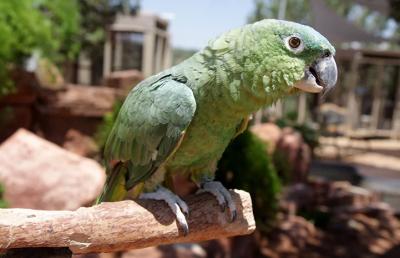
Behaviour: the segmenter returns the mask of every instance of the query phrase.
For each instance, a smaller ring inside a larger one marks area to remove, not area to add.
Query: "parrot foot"
[[[221,208],[221,211],[224,212],[226,208],[227,207],[228,207],[230,215],[230,221],[232,222],[236,219],[237,215],[237,212],[235,204],[229,192],[220,182],[216,181],[209,181],[201,184],[201,189],[199,189],[195,194],[207,192],[210,193],[215,196]]]
[[[139,197],[139,199],[161,200],[166,202],[174,214],[179,225],[183,231],[185,237],[189,233],[189,229],[188,224],[186,218],[189,214],[189,209],[186,203],[182,200],[177,195],[173,193],[169,190],[161,186],[159,186],[155,192],[146,193],[142,193]]]

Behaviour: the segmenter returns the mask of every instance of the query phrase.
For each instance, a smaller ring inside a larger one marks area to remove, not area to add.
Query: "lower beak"
[[[337,81],[337,76],[338,76],[336,63],[333,57],[334,56],[330,56],[317,59],[311,66],[306,69],[304,75],[303,79],[296,83],[294,87],[298,88],[306,92],[318,93],[324,90],[328,90],[333,87],[334,87]]]

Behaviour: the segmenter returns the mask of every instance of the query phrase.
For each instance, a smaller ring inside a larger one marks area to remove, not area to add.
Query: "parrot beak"
[[[332,55],[329,55],[319,58],[309,67],[305,71],[303,79],[302,79],[293,86],[297,88],[306,92],[314,93],[318,93],[324,90],[326,91],[335,86],[337,79],[338,74],[337,69],[336,63]]]

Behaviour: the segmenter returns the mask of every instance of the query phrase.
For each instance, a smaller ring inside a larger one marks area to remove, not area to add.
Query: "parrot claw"
[[[220,205],[221,211],[221,212],[225,212],[226,208],[226,202],[225,202]]]
[[[165,188],[160,186],[155,192],[146,193],[142,193],[139,197],[139,199],[143,199],[160,200],[165,201],[170,208],[174,214],[179,225],[183,232],[184,236],[188,235],[189,231],[188,223],[186,219],[189,215],[189,209],[186,203],[182,200],[175,194]]]
[[[216,181],[210,181],[202,184],[201,189],[200,189],[196,192],[197,194],[206,192],[210,193],[215,196],[221,209],[221,212],[225,212],[226,208],[228,207],[230,215],[230,222],[231,222],[235,221],[237,216],[237,212],[235,204],[229,192],[220,182]]]
[[[234,222],[236,220],[237,216],[237,211],[236,210],[232,212],[231,215],[231,219],[230,217],[231,220],[229,221]]]

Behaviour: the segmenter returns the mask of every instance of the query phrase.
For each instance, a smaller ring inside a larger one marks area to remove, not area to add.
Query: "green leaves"
[[[77,0],[20,0],[16,1],[0,1],[0,95],[6,94],[11,88],[11,82],[8,76],[9,70],[16,66],[22,66],[26,59],[35,51],[39,51],[41,55],[48,58],[53,61],[62,61],[67,58],[71,59],[78,53],[79,47],[79,43],[76,39],[79,35],[80,16]]]
[[[281,183],[271,159],[267,153],[266,147],[262,141],[255,135],[247,130],[232,140],[232,141],[226,149],[221,159],[218,164],[218,169],[216,173],[217,180],[222,182],[226,187],[242,189],[248,191],[252,197],[254,211],[257,223],[257,228],[262,231],[268,230],[273,223],[278,209],[278,203],[277,199],[281,188]]]
[[[1,184],[0,186],[0,208],[6,208],[7,206],[7,202],[4,200],[3,199],[4,195],[3,197],[4,193],[4,188]]]

